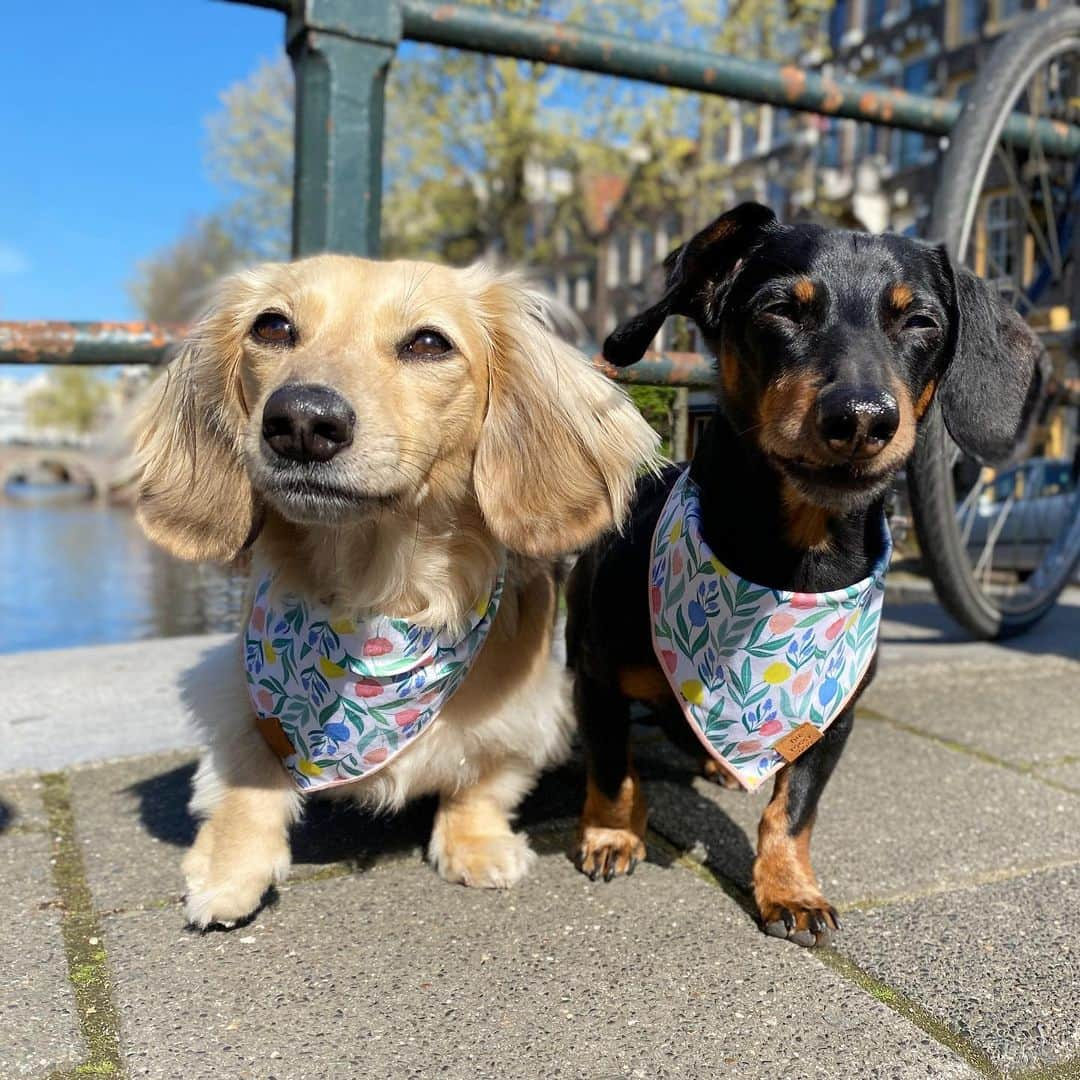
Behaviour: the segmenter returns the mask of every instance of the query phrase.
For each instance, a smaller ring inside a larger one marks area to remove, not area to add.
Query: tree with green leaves
[[[164,323],[185,323],[196,317],[206,304],[208,288],[222,275],[250,261],[253,246],[240,239],[243,234],[237,226],[217,217],[210,217],[198,221],[175,243],[138,264],[135,277],[128,287],[131,298],[147,320]]]
[[[66,366],[51,369],[46,378],[46,383],[28,396],[26,404],[29,422],[35,428],[60,430],[79,435],[89,434],[96,429],[108,397],[107,389],[98,375],[77,367]]]
[[[732,117],[728,101],[524,61],[407,43],[399,49],[388,78],[384,157],[383,246],[385,255],[434,258],[459,263],[481,258],[543,267],[550,259],[555,236],[562,234],[573,251],[596,262],[613,229],[664,207],[677,206],[703,221],[715,215],[717,183],[731,170],[710,151],[713,134]],[[253,257],[286,257],[291,198],[293,89],[291,72],[284,57],[266,63],[223,95],[222,109],[210,120],[208,154],[211,171],[236,198],[223,225],[242,238],[242,247]],[[593,26],[639,37],[789,61],[802,54],[821,29],[830,0],[734,0],[720,18],[716,4],[705,0],[625,0],[618,4],[587,4],[580,0],[514,0],[497,5],[500,9]],[[581,200],[587,177],[613,174],[628,178],[618,214],[591,223]],[[145,269],[133,291],[147,313]],[[184,291],[178,282],[164,290]]]

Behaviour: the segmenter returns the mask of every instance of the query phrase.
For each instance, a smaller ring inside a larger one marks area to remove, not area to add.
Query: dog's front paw
[[[829,943],[832,931],[839,930],[839,921],[835,910],[820,893],[802,896],[772,899],[757,899],[762,926],[766,934],[786,939],[805,947],[812,947]]]
[[[452,840],[437,834],[433,837],[428,856],[442,878],[452,883],[484,888],[509,888],[526,876],[534,864],[536,857],[523,834],[508,834],[455,836]]]
[[[646,848],[641,838],[635,832],[625,829],[608,828],[588,825],[582,827],[579,835],[578,846],[574,859],[575,866],[594,881],[600,877],[609,882],[617,875],[632,875],[638,863],[646,858]]]
[[[204,930],[211,926],[230,928],[249,919],[258,909],[267,890],[273,885],[283,882],[288,874],[290,859],[287,843],[234,852],[228,860],[215,854],[213,843],[200,832],[195,845],[184,859],[183,870],[186,881],[185,912],[190,925]]]

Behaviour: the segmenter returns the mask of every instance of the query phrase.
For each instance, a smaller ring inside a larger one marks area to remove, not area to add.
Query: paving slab
[[[1077,1059],[1075,1075],[1080,1075],[1080,1015],[1077,1010],[1077,988],[1080,984],[1080,952],[1077,948],[1075,912],[1080,908],[1080,868],[1073,867],[918,901],[847,915],[844,952],[868,973],[921,1002],[956,1033],[976,1043],[999,1068],[1010,1072]]]
[[[51,840],[45,831],[10,830],[0,835],[0,892],[5,916],[0,921],[0,955],[5,958],[5,976],[0,981],[0,1078],[43,1076],[54,1069],[74,1066],[81,1060],[83,1049],[74,996],[67,980],[67,963],[60,930],[60,919],[50,866]],[[14,805],[25,807],[32,818],[42,815],[39,799],[30,783],[24,786],[5,784],[3,797]]]
[[[181,930],[176,911],[150,911],[108,918],[105,932],[120,1010],[122,1059],[130,1077],[274,1076],[277,1080],[312,1076],[493,1078],[578,1077],[956,1077],[975,1075],[954,1053],[806,952],[763,936],[723,893],[684,869],[644,865],[633,878],[609,885],[588,883],[560,853],[543,856],[534,878],[506,894],[447,886],[412,861],[380,862],[352,876],[285,887],[278,904],[241,931],[200,935]]]
[[[1080,723],[1076,722],[1080,690],[1080,665],[1056,666],[1043,674],[1028,664],[987,672],[956,672],[948,679],[913,678],[899,686],[896,679],[887,677],[874,682],[863,697],[861,704],[933,735],[961,743],[1020,766],[1050,763],[1065,757],[1080,757]]]
[[[1004,874],[1014,874],[1080,860],[1080,797],[1007,770],[864,716],[858,717],[846,751],[822,799],[813,841],[813,860],[825,892],[833,903],[844,905],[960,886]],[[691,849],[719,873],[744,885],[748,884],[758,821],[769,792],[746,795],[694,777],[695,762],[657,743],[647,753],[665,755],[672,771],[683,761],[683,777],[646,782],[653,826],[682,848]]]
[[[924,602],[896,603],[887,595],[880,636],[883,673],[897,666],[929,666],[934,670],[981,666],[992,668],[1029,665],[1033,662],[1080,662],[1080,588],[1070,588],[1047,615],[1023,635],[1003,642],[974,642],[932,598],[932,592]]]

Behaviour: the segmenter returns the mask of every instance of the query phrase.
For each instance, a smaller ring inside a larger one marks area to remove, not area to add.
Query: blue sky
[[[136,316],[124,290],[136,262],[176,238],[188,222],[225,201],[225,195],[210,180],[204,166],[205,118],[216,109],[221,92],[282,48],[284,19],[275,12],[217,0],[41,0],[4,5],[0,108],[0,319],[124,319]]]

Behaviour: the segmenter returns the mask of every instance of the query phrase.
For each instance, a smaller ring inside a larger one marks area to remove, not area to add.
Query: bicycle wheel
[[[991,470],[966,457],[949,437],[937,406],[927,414],[909,473],[913,517],[925,567],[946,610],[973,635],[987,639],[1007,637],[1024,631],[1049,611],[1080,561],[1080,495],[1076,486],[1080,462],[1075,409],[1062,391],[1075,371],[1075,319],[1080,316],[1077,212],[1080,208],[1080,160],[1047,154],[1037,141],[1029,151],[999,143],[1004,124],[1013,111],[1071,124],[1080,123],[1080,10],[1073,8],[1036,15],[1000,41],[970,92],[967,107],[952,132],[932,210],[929,236],[946,244],[952,256],[995,284],[1042,336],[1053,362],[1053,374],[1030,437],[1007,467]]]

